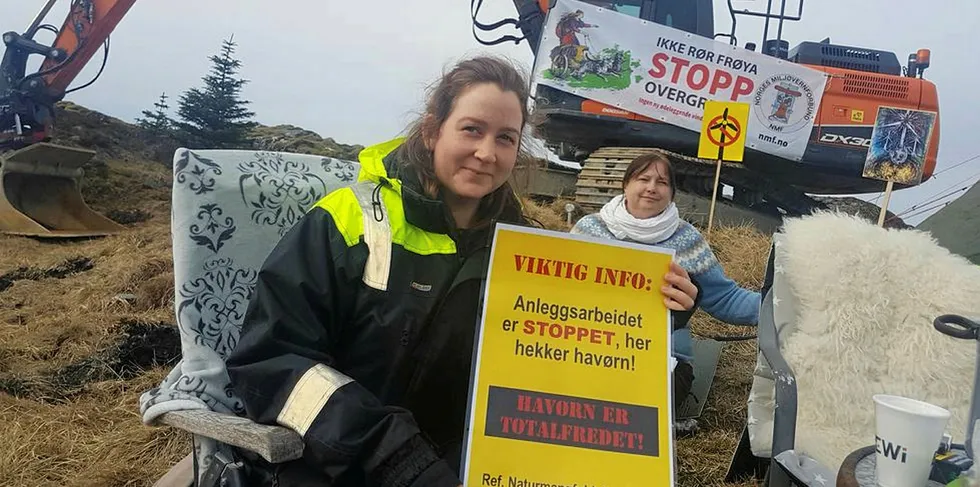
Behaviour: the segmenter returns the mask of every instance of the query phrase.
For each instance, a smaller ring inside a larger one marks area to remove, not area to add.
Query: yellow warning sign
[[[676,485],[670,377],[670,313],[659,293],[675,251],[666,248],[611,240],[600,241],[570,234],[501,224],[495,229],[486,287],[484,314],[475,339],[476,353],[462,478],[465,487],[566,486],[639,487]]]
[[[748,125],[749,103],[707,101],[705,106],[698,152],[698,158],[739,162],[743,161],[745,142],[745,134]]]
[[[859,123],[864,121],[864,111],[862,110],[856,110],[852,109],[851,112],[851,119],[853,122],[857,122]]]

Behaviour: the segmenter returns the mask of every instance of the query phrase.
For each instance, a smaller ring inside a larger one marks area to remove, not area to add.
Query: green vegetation
[[[138,126],[157,136],[166,136],[176,142],[161,149],[159,160],[167,160],[178,145],[193,148],[260,150],[290,152],[319,155],[355,161],[363,146],[337,143],[333,138],[324,138],[314,132],[291,125],[265,126],[253,121],[254,113],[245,108],[250,102],[242,98],[241,90],[248,81],[237,77],[243,63],[233,57],[236,45],[231,38],[223,42],[221,53],[210,57],[212,65],[209,73],[203,77],[203,88],[190,88],[180,96],[176,120],[170,116],[166,93],[162,94],[151,110],[142,110],[142,116],[136,119]]]
[[[166,101],[168,97],[164,91],[159,99],[154,105],[156,111],[143,110],[142,115],[146,118],[137,118],[136,121],[140,127],[151,131],[164,134],[173,132],[174,126],[174,122],[167,113],[169,106]]]
[[[202,79],[204,87],[187,89],[178,99],[177,119],[171,118],[167,112],[170,107],[166,102],[167,97],[165,92],[154,105],[155,110],[142,110],[143,117],[135,120],[141,127],[162,135],[168,135],[186,146],[193,148],[201,147],[222,149],[247,148],[253,144],[249,132],[258,125],[252,118],[255,114],[246,107],[251,102],[242,98],[241,90],[249,81],[236,76],[242,65],[241,61],[233,57],[236,45],[232,38],[223,41],[220,54],[209,56],[212,65],[210,71]]]
[[[249,145],[249,132],[257,124],[251,120],[255,113],[245,108],[250,102],[241,98],[241,89],[249,81],[235,77],[242,62],[232,57],[236,45],[231,38],[223,42],[221,54],[211,56],[212,67],[209,73],[203,77],[204,87],[189,89],[182,94],[179,101],[178,112],[180,120],[175,123],[179,138],[191,145],[205,144],[212,148],[241,148]]]
[[[604,60],[618,56],[622,58],[621,69],[617,74],[598,74],[590,72],[580,76],[573,72],[569,75],[562,77],[555,76],[552,69],[544,70],[543,78],[562,81],[570,87],[575,88],[621,90],[630,86],[633,70],[640,65],[639,61],[633,60],[629,51],[622,50],[617,46],[601,50],[595,59]],[[638,75],[636,81],[641,80]]]

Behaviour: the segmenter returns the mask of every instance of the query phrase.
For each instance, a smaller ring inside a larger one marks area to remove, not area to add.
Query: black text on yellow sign
[[[670,315],[660,290],[674,254],[671,250],[610,240],[597,240],[561,233],[500,224],[495,233],[480,330],[476,339],[476,356],[462,479],[466,487],[487,485],[518,486],[549,485],[621,487],[674,486],[670,369]]]
[[[698,152],[698,158],[739,162],[743,161],[745,142],[745,134],[748,126],[749,104],[740,102],[729,102],[707,101],[705,106]]]

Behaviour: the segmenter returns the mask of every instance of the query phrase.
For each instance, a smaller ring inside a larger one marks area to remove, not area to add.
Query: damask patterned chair
[[[244,412],[242,404],[231,389],[223,361],[236,346],[243,318],[259,269],[267,255],[286,231],[303,216],[314,203],[329,192],[357,181],[359,163],[318,156],[278,152],[225,150],[190,150],[182,148],[176,151],[173,164],[172,225],[176,317],[182,343],[182,358],[160,385],[142,394],[139,405],[144,423],[151,426],[168,425],[193,433],[193,451],[157,485],[187,485],[193,475],[207,485],[204,475],[230,474],[237,466],[230,462],[228,444],[252,450],[274,464],[300,457],[303,447],[300,438],[287,428],[259,425],[235,415]]]

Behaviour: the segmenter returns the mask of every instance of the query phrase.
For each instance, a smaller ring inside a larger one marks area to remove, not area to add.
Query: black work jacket
[[[278,485],[329,485],[337,487],[458,486],[460,455],[465,425],[474,340],[495,222],[466,232],[455,230],[445,205],[423,196],[417,176],[397,163],[397,140],[366,149],[360,155],[362,169],[357,185],[335,191],[321,200],[275,247],[261,269],[237,346],[225,363],[235,392],[244,402],[247,416],[259,423],[285,425],[304,436],[304,459],[275,467]],[[500,215],[500,222],[526,224],[518,202]],[[675,326],[685,326],[690,313],[674,314]],[[389,238],[379,238],[387,227]]]
[[[361,155],[362,172],[356,187],[339,189],[322,199],[277,245],[262,266],[237,347],[225,363],[235,392],[242,398],[248,416],[256,422],[288,426],[304,436],[306,474],[334,486],[392,485],[457,486],[460,445],[463,438],[473,344],[494,223],[466,231],[455,230],[445,205],[424,196],[414,173],[397,163],[395,141],[366,149]],[[503,212],[499,221],[524,224],[519,205]],[[387,227],[390,238],[376,238]],[[379,228],[377,217],[388,221]]]

